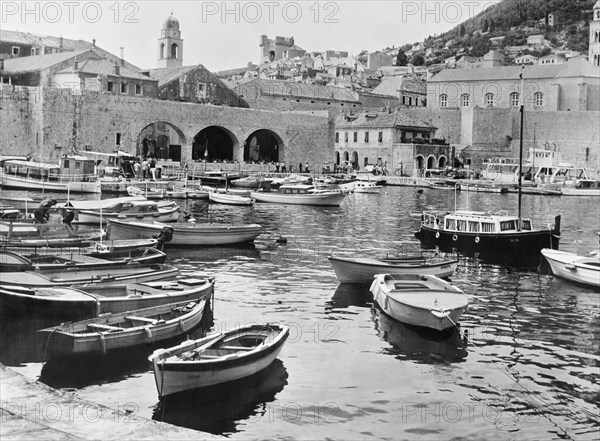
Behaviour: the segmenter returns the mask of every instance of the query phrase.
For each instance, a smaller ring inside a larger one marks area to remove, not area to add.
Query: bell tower
[[[593,15],[592,20],[590,23],[589,49],[588,60],[593,66],[600,68],[600,0],[598,0],[593,7]]]
[[[181,67],[183,64],[183,42],[179,28],[179,21],[171,14],[164,22],[161,32],[161,36],[158,40],[159,51],[158,66],[160,68],[164,68]]]

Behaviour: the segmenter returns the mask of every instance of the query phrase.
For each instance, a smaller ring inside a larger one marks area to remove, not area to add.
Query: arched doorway
[[[279,136],[274,132],[266,129],[261,129],[252,133],[246,140],[244,144],[243,160],[246,162],[263,162],[267,163],[272,162],[279,162],[279,158],[283,148],[283,142]]]
[[[438,161],[438,164],[440,169],[444,169],[446,166],[447,162],[447,158],[445,156],[441,156]]]
[[[369,160],[368,157],[364,157],[363,166],[364,167],[365,167],[369,164]]]
[[[170,122],[162,121],[156,121],[145,126],[138,134],[136,145],[136,156],[144,158],[153,157],[160,160],[170,160],[178,162],[181,161],[181,148],[186,142],[185,136],[179,128]]]
[[[340,165],[340,160],[341,160],[340,156],[340,152],[336,152],[335,155],[335,159],[336,165]]]
[[[421,170],[424,169],[424,157],[420,155],[419,154],[416,158],[416,166],[417,170]]]
[[[345,162],[349,162],[349,154],[346,150],[346,152],[344,152],[344,160]]]
[[[192,148],[192,160],[211,162],[220,161],[233,161],[234,157],[234,148],[239,144],[233,133],[223,127],[215,126],[209,126],[196,134],[193,141]]]
[[[351,156],[351,163],[353,167],[353,168],[358,169],[359,165],[358,158],[358,153],[355,151],[354,151]]]
[[[434,156],[429,156],[427,160],[427,169],[435,169],[436,167],[436,161]]]

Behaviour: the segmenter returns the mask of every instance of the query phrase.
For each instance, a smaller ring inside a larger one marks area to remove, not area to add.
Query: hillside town
[[[523,133],[524,148],[543,147],[560,151],[564,158],[598,170],[599,137],[597,121],[600,108],[600,2],[589,12],[589,50],[587,54],[560,47],[544,37],[544,31],[558,25],[559,16],[551,13],[543,19],[510,28],[513,35],[493,37],[493,20],[468,34],[469,39],[487,37],[485,45],[457,47],[465,33],[464,24],[448,35],[401,47],[351,54],[341,49],[320,51],[306,50],[292,37],[261,35],[258,39],[258,57],[244,67],[211,73],[201,64],[185,64],[183,57],[185,31],[172,13],[156,31],[158,64],[148,69],[129,64],[124,53],[112,54],[92,42],[6,30],[0,31],[0,72],[3,103],[0,148],[4,155],[26,153],[38,159],[54,160],[67,151],[112,151],[117,148],[141,157],[151,155],[161,160],[192,164],[199,161],[245,164],[308,163],[313,171],[336,165],[356,170],[376,164],[390,174],[413,176],[454,166],[480,170],[491,157],[515,157],[520,139],[518,112],[522,97],[528,114]],[[482,56],[471,55],[485,50]]]

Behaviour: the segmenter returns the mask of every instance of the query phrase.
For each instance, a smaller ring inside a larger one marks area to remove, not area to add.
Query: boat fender
[[[576,266],[572,264],[567,264],[566,263],[565,268],[571,270],[576,270]]]
[[[152,338],[152,331],[149,327],[145,327],[144,330],[145,334],[148,338]]]
[[[452,237],[453,242],[454,241],[457,241],[458,239],[458,237],[455,233]]]
[[[477,245],[480,241],[480,240],[479,236],[476,236],[475,238],[475,242]]]
[[[439,239],[440,235],[440,234],[439,230],[435,235],[436,239]]]
[[[100,301],[96,301],[96,316],[99,316],[101,313],[102,312],[101,303]]]
[[[103,334],[100,334],[100,346],[101,352],[102,354],[106,354],[106,342],[105,338]]]
[[[179,328],[181,332],[184,332],[185,331],[185,327],[182,319],[180,319],[179,322]]]

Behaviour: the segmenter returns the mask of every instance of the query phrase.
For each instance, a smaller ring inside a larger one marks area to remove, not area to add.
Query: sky
[[[98,46],[118,56],[122,46],[127,61],[141,68],[157,68],[158,40],[164,21],[171,13],[179,20],[183,46],[183,65],[202,64],[213,72],[246,66],[248,62],[259,63],[259,41],[260,35],[294,37],[295,44],[308,51],[338,50],[356,54],[363,50],[371,52],[418,41],[445,32],[500,0],[464,1],[401,1],[397,0],[377,1],[234,1],[228,2],[214,1],[35,1],[30,2],[3,0],[0,4],[0,29],[11,30],[90,41],[95,38]]]

